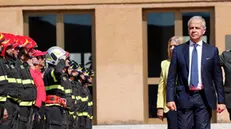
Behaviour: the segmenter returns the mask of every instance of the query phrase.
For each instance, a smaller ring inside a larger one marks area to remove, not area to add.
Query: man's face
[[[38,58],[39,64],[40,66],[44,67],[45,65],[45,57],[43,56],[39,56]]]
[[[8,47],[6,50],[6,53],[11,56],[14,56],[13,52],[13,48],[12,47]]]
[[[26,54],[30,57],[32,57],[34,52],[34,49],[31,48],[31,49],[24,48],[24,50],[25,54]]]
[[[194,42],[200,42],[198,41],[202,40],[202,38],[205,32],[205,30],[202,24],[202,20],[198,19],[192,19],[189,25],[189,28],[188,28],[190,39]]]
[[[13,52],[14,56],[17,57],[18,57],[19,50],[15,48],[14,47]]]

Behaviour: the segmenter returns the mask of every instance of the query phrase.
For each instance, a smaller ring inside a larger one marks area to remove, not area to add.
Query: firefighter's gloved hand
[[[60,61],[61,60],[66,60],[66,56],[64,55],[60,57],[55,61],[55,65],[57,65]]]
[[[61,105],[64,107],[66,107],[67,101],[66,99],[62,98],[61,101]]]

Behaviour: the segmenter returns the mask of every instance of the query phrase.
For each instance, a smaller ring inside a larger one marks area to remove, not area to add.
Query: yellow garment
[[[161,70],[160,79],[158,87],[157,100],[157,108],[163,108],[165,113],[169,111],[169,110],[166,105],[166,90],[167,82],[168,72],[170,64],[170,61],[169,60],[165,60],[161,62]]]

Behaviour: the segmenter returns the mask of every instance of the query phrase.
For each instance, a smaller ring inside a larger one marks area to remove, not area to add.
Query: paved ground
[[[102,125],[98,125],[93,127],[93,129],[167,129],[167,126],[165,125],[158,124],[160,125],[155,124],[157,125],[104,125],[106,126]],[[230,124],[226,123],[219,123],[217,124],[212,124],[211,129],[231,129],[231,122]]]

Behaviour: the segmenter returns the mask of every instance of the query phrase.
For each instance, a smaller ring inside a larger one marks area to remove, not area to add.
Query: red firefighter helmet
[[[5,38],[3,34],[1,32],[0,34],[0,42],[4,41]]]
[[[25,47],[29,42],[29,40],[24,36],[17,35],[16,37],[17,37],[16,43],[17,42],[19,46],[20,47]]]
[[[30,50],[31,49],[38,47],[36,42],[31,38],[27,36],[24,37],[29,41],[27,44],[25,44],[26,49]]]
[[[15,41],[11,34],[2,33],[5,38],[6,39],[2,42],[1,43],[3,47],[0,55],[4,57],[6,52],[7,48],[11,46],[12,47],[15,42]]]
[[[8,34],[10,37],[13,43],[12,46],[12,48],[14,48],[18,47],[17,38],[16,36],[12,34]]]

